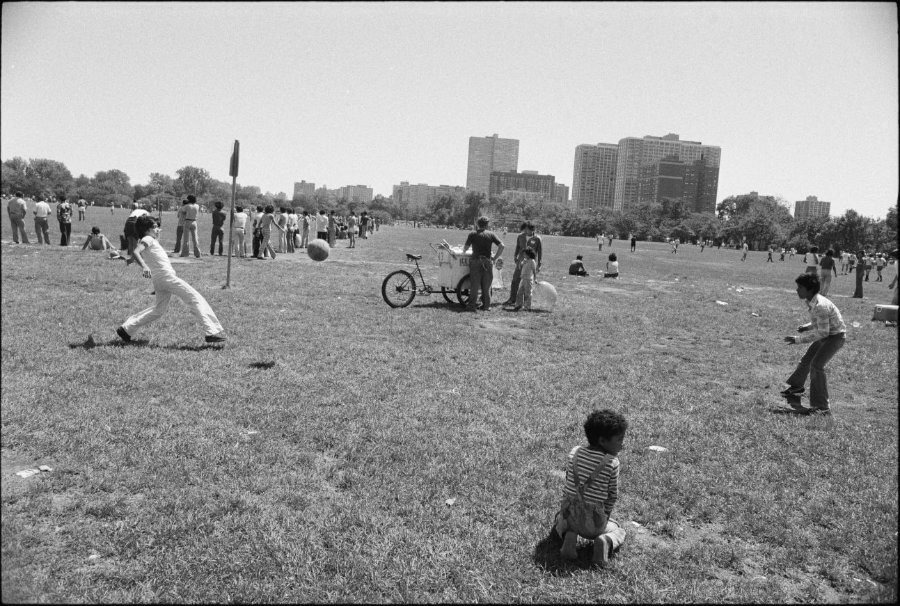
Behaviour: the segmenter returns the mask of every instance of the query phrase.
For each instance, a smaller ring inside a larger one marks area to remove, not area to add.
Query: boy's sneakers
[[[116,333],[122,341],[128,343],[132,340],[129,334],[125,330],[124,328],[120,326],[116,329]]]
[[[226,337],[225,337],[224,333],[218,333],[220,334],[206,336],[205,339],[206,343],[220,343],[226,341]]]
[[[612,544],[609,538],[603,535],[602,535],[594,541],[593,552],[593,563],[603,566],[607,564],[612,551]]]
[[[788,388],[780,392],[782,396],[786,397],[794,395],[799,395],[805,392],[805,388],[801,386],[789,386]]]

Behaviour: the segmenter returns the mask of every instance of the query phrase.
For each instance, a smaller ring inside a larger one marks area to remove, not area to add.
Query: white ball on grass
[[[557,300],[557,291],[555,287],[548,282],[542,280],[536,282],[533,288],[532,297],[533,301],[532,305],[541,309],[552,310]]]

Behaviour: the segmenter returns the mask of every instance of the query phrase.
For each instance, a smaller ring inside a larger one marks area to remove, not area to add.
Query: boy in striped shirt
[[[566,479],[561,509],[556,517],[555,532],[563,541],[561,556],[568,559],[577,559],[576,546],[578,534],[571,530],[567,519],[570,500],[576,496],[576,476],[579,485],[584,484],[584,502],[594,506],[605,518],[605,524],[600,523],[600,534],[594,540],[593,563],[605,564],[614,550],[618,549],[625,540],[625,530],[610,518],[618,493],[619,462],[617,455],[622,449],[628,423],[622,414],[608,410],[595,410],[589,414],[584,424],[584,430],[589,444],[586,448],[580,445],[575,447],[569,452],[566,467]]]
[[[810,377],[810,409],[794,406],[800,411],[809,414],[830,414],[830,409],[825,368],[830,359],[844,346],[846,327],[839,310],[830,300],[819,294],[820,286],[819,277],[814,274],[802,274],[796,280],[798,297],[805,300],[810,316],[810,322],[797,328],[798,332],[807,334],[787,336],[783,339],[788,343],[811,343],[792,374],[787,380],[788,388],[781,392],[785,397],[799,395],[805,391],[804,384],[808,376]]]

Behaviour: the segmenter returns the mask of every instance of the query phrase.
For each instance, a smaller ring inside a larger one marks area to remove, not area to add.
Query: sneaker
[[[799,395],[805,392],[805,388],[801,386],[789,386],[788,388],[780,392],[782,396],[786,396],[784,397],[795,395]]]
[[[126,332],[124,328],[120,326],[116,329],[116,333],[122,341],[128,343],[132,340],[130,335]]]
[[[209,335],[205,337],[205,343],[219,343],[227,341],[224,333],[220,333],[215,335]]]
[[[594,541],[593,552],[593,563],[603,566],[607,564],[612,550],[612,545],[607,536],[600,536]]]

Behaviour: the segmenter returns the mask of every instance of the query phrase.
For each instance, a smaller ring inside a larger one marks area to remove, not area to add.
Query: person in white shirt
[[[288,207],[288,224],[287,251],[294,254],[297,243],[296,237],[298,232],[298,215],[293,207]]]
[[[849,266],[849,261],[850,253],[846,250],[841,252],[841,275],[847,275]]]
[[[160,318],[167,309],[172,295],[176,295],[186,304],[190,311],[200,322],[203,327],[206,343],[220,343],[226,340],[221,324],[210,306],[203,296],[183,280],[177,277],[166,252],[158,241],[160,227],[154,217],[148,215],[137,218],[136,229],[140,239],[133,253],[134,258],[142,269],[142,277],[152,279],[156,298],[154,305],[128,318],[115,332],[125,342],[131,342],[133,338],[142,327]]]
[[[197,220],[200,210],[199,206],[194,195],[187,195],[188,204],[183,207],[185,210],[185,218],[183,238],[180,257],[188,257],[190,254],[190,244],[194,245],[193,246],[195,258],[200,258],[201,254],[199,244],[197,228]]]
[[[230,241],[233,255],[243,258],[245,257],[245,230],[248,217],[244,211],[242,206],[236,206],[232,224],[232,232]]]
[[[317,239],[327,240],[328,234],[328,218],[324,210],[320,210],[318,215],[316,216],[317,230]]]
[[[38,244],[50,245],[49,232],[49,225],[48,221],[51,211],[49,204],[42,199],[38,199],[33,210],[36,236]]]
[[[617,278],[619,274],[619,266],[616,253],[611,253],[608,258],[608,261],[606,265],[606,271],[604,275],[605,278]]]

